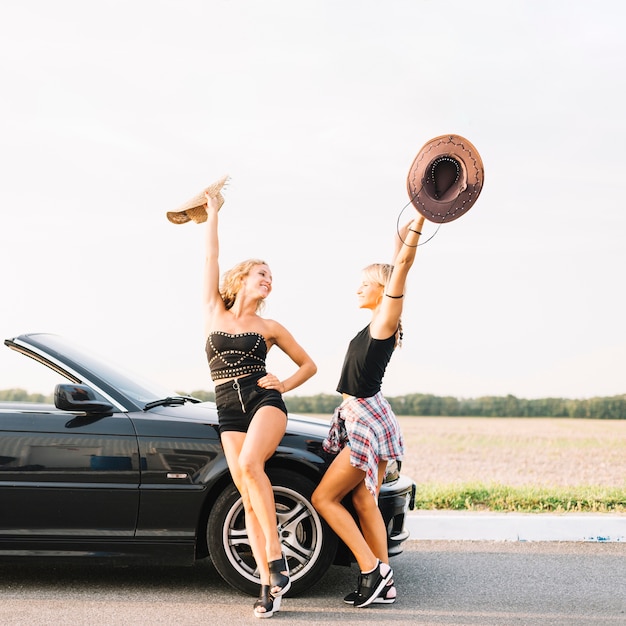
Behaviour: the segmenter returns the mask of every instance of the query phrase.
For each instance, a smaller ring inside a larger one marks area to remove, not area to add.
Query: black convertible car
[[[241,499],[232,482],[219,440],[215,404],[163,390],[103,361],[54,334],[26,334],[4,341],[6,346],[52,369],[60,378],[54,389],[54,405],[0,401],[0,559],[37,559],[90,558],[122,563],[132,560],[162,564],[193,564],[195,560],[210,557],[222,577],[237,589],[256,595],[259,584],[245,526]],[[290,415],[285,436],[266,468],[274,486],[278,529],[293,578],[291,595],[304,592],[322,577],[331,564],[350,564],[352,555],[311,506],[311,494],[330,461],[321,444],[329,426],[325,421]],[[401,475],[395,462],[390,467],[378,501],[387,526],[390,555],[399,554],[408,535],[403,525],[406,512],[413,507],[415,484]]]

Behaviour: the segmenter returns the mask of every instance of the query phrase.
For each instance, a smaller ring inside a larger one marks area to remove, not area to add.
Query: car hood
[[[199,423],[217,423],[217,410],[214,402],[201,402],[203,403],[191,404],[188,403],[183,406],[174,406],[158,407],[151,410],[152,414],[159,415],[176,419],[183,419],[189,421],[195,421]],[[306,436],[308,437],[315,436],[321,439],[325,438],[328,432],[329,426],[329,420],[313,417],[290,413],[288,417],[287,433]]]

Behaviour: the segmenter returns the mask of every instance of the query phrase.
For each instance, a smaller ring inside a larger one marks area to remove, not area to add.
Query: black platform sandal
[[[268,563],[270,575],[270,580],[271,592],[274,597],[279,597],[285,594],[291,587],[291,580],[289,576],[289,571],[287,562],[284,554],[282,554],[280,559],[275,560]],[[285,574],[282,572],[288,572]]]
[[[261,585],[260,593],[258,599],[254,604],[254,615],[258,618],[269,618],[271,617],[280,610],[281,598],[279,597],[275,597],[271,594],[269,585]]]

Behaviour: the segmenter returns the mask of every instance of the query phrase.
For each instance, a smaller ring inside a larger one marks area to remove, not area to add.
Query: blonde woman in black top
[[[371,310],[371,322],[350,341],[337,390],[344,400],[334,413],[325,448],[337,455],[313,494],[313,504],[354,555],[360,570],[358,589],[343,600],[360,609],[378,602],[390,603],[394,601],[393,573],[388,563],[387,532],[377,501],[388,460],[403,458],[402,436],[395,416],[381,390],[384,373],[393,352],[401,337],[401,317],[406,278],[413,262],[425,217],[419,215],[398,233],[397,247],[393,265],[375,264],[364,269],[362,283],[357,292],[360,307]],[[350,494],[359,519],[359,526],[341,501]]]
[[[255,617],[270,617],[280,607],[280,598],[291,586],[287,561],[282,553],[277,532],[276,511],[272,486],[264,468],[266,462],[274,453],[285,432],[287,420],[287,412],[281,395],[297,387],[316,373],[315,363],[286,328],[277,322],[260,316],[259,311],[272,289],[272,275],[266,263],[255,258],[239,264],[226,273],[220,286],[218,224],[219,202],[215,196],[207,193],[206,257],[204,283],[204,299],[206,348],[216,395],[221,441],[232,477],[241,494],[245,510],[246,528],[261,580],[260,596],[254,606]],[[265,355],[274,346],[280,348],[298,367],[292,375],[282,380],[265,370]]]

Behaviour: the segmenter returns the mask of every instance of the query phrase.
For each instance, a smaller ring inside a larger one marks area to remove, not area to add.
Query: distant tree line
[[[404,416],[433,416],[452,417],[456,416],[479,417],[553,417],[611,419],[626,419],[626,395],[585,399],[546,398],[540,399],[521,399],[512,395],[502,396],[486,396],[477,398],[463,399],[447,396],[437,396],[429,394],[411,394],[387,398],[396,414]],[[289,412],[305,414],[326,414],[330,416],[340,401],[339,394],[320,394],[313,396],[283,396]],[[214,393],[204,391],[194,391],[191,395],[206,401],[214,401]]]
[[[626,395],[585,399],[546,398],[540,399],[521,399],[512,395],[502,396],[489,396],[467,399],[427,394],[411,394],[387,398],[395,413],[404,416],[441,416],[452,417],[456,416],[495,417],[554,417],[612,419],[626,419]],[[339,401],[340,396],[322,394],[308,397],[285,396],[285,402],[290,412],[299,413],[332,414]]]
[[[387,397],[395,413],[404,416],[433,416],[452,417],[456,416],[479,417],[553,417],[611,419],[626,419],[626,395],[580,399],[551,398],[535,399],[521,399],[512,395],[502,396],[489,396],[467,399],[427,394],[409,394],[404,396]],[[330,416],[340,401],[339,394],[319,394],[314,396],[285,396],[284,399],[289,412],[305,414],[326,414]],[[30,394],[22,389],[8,389],[0,392],[0,401],[18,401],[44,403],[53,403],[53,397],[40,394]],[[215,397],[214,392],[197,390],[189,394],[203,401],[214,401]]]
[[[13,389],[0,390],[0,401],[20,402],[41,403],[48,403],[53,404],[53,395],[47,396],[43,394],[33,393],[28,393],[26,390],[18,388],[11,388]]]

